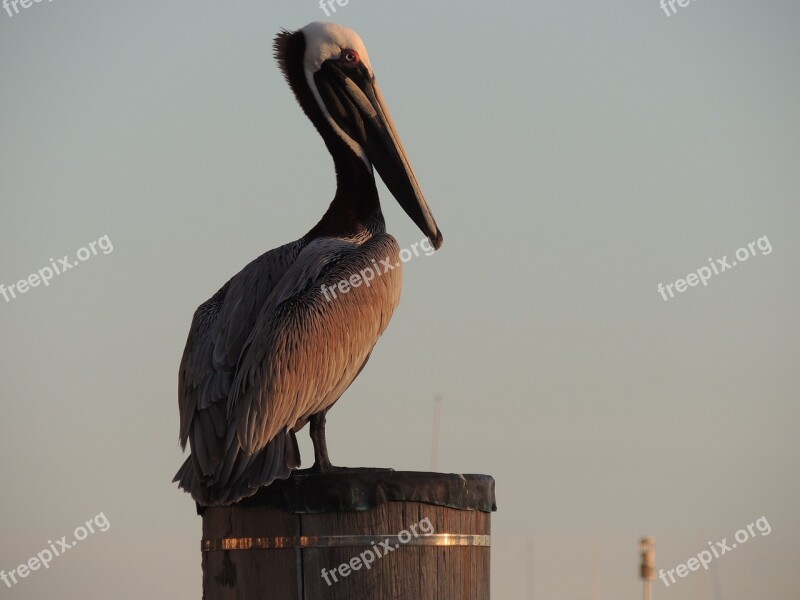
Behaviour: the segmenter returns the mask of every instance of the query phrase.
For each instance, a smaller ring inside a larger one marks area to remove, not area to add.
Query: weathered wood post
[[[408,472],[366,469],[352,472],[317,475],[297,475],[264,488],[254,496],[229,507],[197,508],[203,519],[202,562],[204,600],[370,600],[391,599],[487,600],[490,596],[490,513],[496,509],[493,480],[490,476]]]

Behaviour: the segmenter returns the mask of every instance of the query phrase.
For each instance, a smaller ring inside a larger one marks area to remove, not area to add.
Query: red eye
[[[342,60],[347,63],[353,64],[354,65],[360,63],[360,58],[357,52],[353,50],[349,49],[344,49],[342,55]]]

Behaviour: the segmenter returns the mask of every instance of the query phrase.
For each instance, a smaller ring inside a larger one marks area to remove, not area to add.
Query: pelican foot
[[[387,468],[359,467],[340,467],[329,464],[323,465],[316,463],[308,469],[298,469],[293,472],[291,476],[301,477],[325,474],[362,473],[375,472],[393,472],[395,469]]]

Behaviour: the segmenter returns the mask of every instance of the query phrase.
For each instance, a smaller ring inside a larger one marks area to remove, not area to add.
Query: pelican
[[[394,197],[436,250],[444,240],[432,215],[384,101],[363,42],[353,30],[331,23],[314,22],[294,32],[283,30],[274,41],[275,58],[299,105],[321,135],[334,161],[337,187],[333,200],[319,222],[301,238],[267,252],[245,266],[195,311],[179,370],[180,446],[190,445],[190,455],[173,479],[201,505],[228,505],[247,497],[275,480],[287,478],[301,463],[295,434],[309,422],[315,457],[311,472],[322,473],[336,470],[330,462],[325,437],[326,414],[360,373],[399,302],[402,280],[399,243],[385,231],[373,166]],[[327,292],[381,264],[398,265],[375,275],[368,285],[352,285],[347,293]]]

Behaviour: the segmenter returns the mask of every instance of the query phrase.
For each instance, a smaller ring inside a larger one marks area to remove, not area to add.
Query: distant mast
[[[437,394],[434,399],[433,439],[432,443],[431,462],[431,468],[432,472],[438,472],[439,466],[440,442],[441,417],[442,405],[442,398],[441,394]]]
[[[527,569],[526,570],[526,600],[534,600],[534,542],[532,536],[529,535],[526,546]]]

